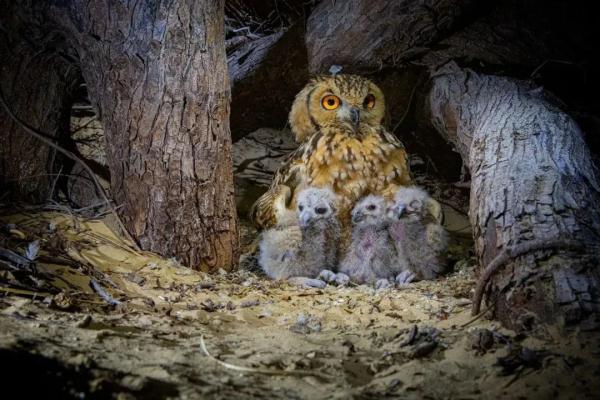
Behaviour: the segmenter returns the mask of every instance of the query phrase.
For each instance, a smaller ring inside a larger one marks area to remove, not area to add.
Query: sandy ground
[[[241,399],[255,398],[326,399],[409,398],[422,399],[574,398],[598,398],[600,386],[600,344],[598,332],[568,331],[556,326],[539,327],[535,332],[512,332],[485,318],[469,323],[474,271],[468,256],[457,263],[457,271],[440,281],[415,283],[408,288],[377,291],[365,286],[340,288],[331,286],[322,290],[299,288],[286,283],[270,281],[250,270],[209,275],[184,268],[174,260],[167,260],[147,252],[138,253],[111,232],[103,221],[89,221],[58,213],[23,213],[0,216],[0,247],[21,256],[34,253],[34,263],[0,262],[0,355],[4,365],[3,390],[65,398],[208,398]],[[37,239],[41,250],[30,247]]]

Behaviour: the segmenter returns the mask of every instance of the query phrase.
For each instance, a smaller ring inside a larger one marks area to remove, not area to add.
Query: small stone
[[[290,329],[291,331],[296,333],[303,334],[317,333],[321,331],[321,323],[319,319],[309,314],[300,313],[297,318],[296,323],[291,326]]]
[[[79,321],[76,325],[77,328],[86,328],[90,325],[92,321],[92,317],[90,315],[86,315],[83,319]]]
[[[472,301],[469,299],[463,298],[456,299],[455,304],[455,305],[460,307],[467,306],[472,304]]]
[[[479,354],[483,354],[487,352],[494,344],[494,335],[490,330],[486,329],[477,329],[471,332],[467,338],[467,344],[466,346],[468,350],[475,350]]]
[[[257,306],[260,304],[260,301],[255,299],[253,300],[249,300],[243,301],[240,305],[241,308],[245,308]]]

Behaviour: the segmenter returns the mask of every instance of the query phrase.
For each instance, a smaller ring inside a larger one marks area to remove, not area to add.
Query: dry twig
[[[203,335],[200,336],[200,345],[202,350],[205,355],[226,369],[242,372],[256,373],[269,375],[284,376],[313,376],[325,379],[330,377],[318,371],[295,370],[291,371],[275,370],[254,368],[235,365],[219,360],[208,352]]]
[[[510,248],[502,250],[485,268],[481,276],[478,281],[473,298],[473,303],[472,316],[479,314],[481,302],[486,288],[492,276],[504,266],[510,262],[514,262],[518,258],[534,251],[551,250],[571,250],[580,251],[586,249],[582,243],[576,241],[565,239],[557,239],[543,242],[536,241],[520,244]]]

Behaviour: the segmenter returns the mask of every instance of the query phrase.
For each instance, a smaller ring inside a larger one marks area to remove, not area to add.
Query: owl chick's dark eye
[[[324,207],[317,207],[315,210],[315,211],[317,214],[321,214],[321,215],[326,213],[327,211],[328,210]]]
[[[322,98],[322,106],[327,110],[333,110],[338,108],[341,102],[341,101],[338,96],[332,95],[327,95]]]
[[[372,204],[367,206],[367,210],[372,211],[376,209],[376,206]]]
[[[363,107],[366,109],[372,109],[375,105],[375,96],[372,94],[368,94],[365,98],[363,103]]]
[[[420,209],[422,205],[420,200],[414,200],[410,202],[409,207],[414,210]]]
[[[304,208],[303,205],[299,205],[298,208],[299,211],[303,211]]]

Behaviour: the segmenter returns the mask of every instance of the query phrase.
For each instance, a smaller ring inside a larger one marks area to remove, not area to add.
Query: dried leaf
[[[25,252],[25,257],[32,262],[35,261],[38,256],[38,255],[40,248],[40,244],[39,240],[36,240],[29,243]]]

